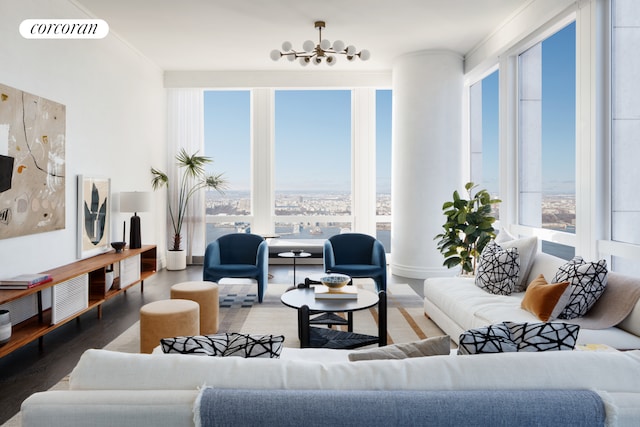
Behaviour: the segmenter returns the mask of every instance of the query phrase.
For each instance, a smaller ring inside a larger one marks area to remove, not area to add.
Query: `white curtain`
[[[168,174],[171,184],[168,198],[173,201],[173,207],[178,195],[178,184],[182,175],[176,165],[175,157],[182,147],[191,155],[197,152],[204,156],[204,105],[202,89],[168,89]],[[187,263],[192,263],[193,256],[200,256],[204,254],[205,246],[205,200],[204,189],[192,197],[182,226],[182,249],[186,250]],[[168,247],[172,248],[173,234],[169,217],[168,224],[170,232]]]

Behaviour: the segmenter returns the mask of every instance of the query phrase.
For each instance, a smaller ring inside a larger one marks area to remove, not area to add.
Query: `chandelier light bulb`
[[[303,44],[303,50],[306,52],[310,52],[314,50],[315,46],[314,42],[310,40],[306,40]]]
[[[324,62],[329,66],[334,66],[337,61],[339,55],[344,55],[348,61],[354,61],[357,57],[364,61],[369,60],[371,55],[368,50],[364,49],[358,53],[354,45],[347,45],[341,40],[335,40],[332,45],[330,40],[322,38],[323,31],[326,25],[324,21],[315,21],[314,26],[318,31],[318,43],[311,40],[306,40],[302,45],[302,50],[299,51],[293,48],[292,42],[284,41],[281,46],[281,51],[276,49],[270,52],[270,58],[274,61],[278,61],[282,56],[286,57],[289,62],[298,61],[303,66],[307,66],[312,61],[316,66]]]
[[[275,49],[270,52],[270,56],[273,61],[278,61],[282,55],[281,56],[281,52],[276,49]]]

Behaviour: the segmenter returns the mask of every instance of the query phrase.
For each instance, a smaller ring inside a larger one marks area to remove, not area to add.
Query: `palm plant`
[[[485,190],[480,190],[472,195],[472,191],[477,187],[472,181],[464,185],[470,199],[462,199],[456,189],[453,194],[453,200],[444,203],[442,209],[447,221],[443,226],[444,232],[436,235],[434,239],[439,239],[437,246],[438,250],[444,255],[445,259],[443,265],[450,268],[460,265],[463,273],[474,274],[478,257],[488,242],[497,235],[493,226],[496,219],[492,215],[492,204],[501,203],[501,199],[492,199],[489,193]]]
[[[227,187],[227,183],[222,174],[212,175],[208,175],[205,170],[205,166],[213,161],[210,157],[198,156],[196,152],[190,156],[183,147],[176,156],[177,164],[178,168],[182,171],[177,186],[177,198],[175,207],[172,202],[174,198],[168,197],[168,209],[173,231],[173,247],[169,250],[179,251],[181,247],[181,231],[187,211],[189,201],[194,194],[198,191],[205,188],[214,189],[220,192]],[[151,168],[152,177],[152,186],[154,190],[164,187],[169,188],[170,182],[169,177],[163,172],[155,168]]]

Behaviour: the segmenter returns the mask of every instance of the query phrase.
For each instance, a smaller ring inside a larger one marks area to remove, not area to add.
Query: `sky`
[[[276,192],[296,191],[351,191],[351,90],[276,90],[275,96],[275,180]],[[250,91],[205,91],[204,99],[205,107],[204,127],[205,137],[205,154],[214,160],[212,172],[218,173],[223,172],[230,185],[229,190],[247,191],[250,187]],[[379,192],[390,193],[391,159],[391,90],[379,90],[377,96],[376,114],[378,118],[376,136],[378,141],[376,151]]]
[[[349,191],[351,187],[351,92],[347,90],[276,90],[275,95],[275,192],[298,191]],[[575,24],[574,22],[542,42],[542,121],[543,191],[550,193],[564,192],[575,193]],[[223,172],[230,185],[229,190],[247,191],[250,187],[250,90],[238,91],[205,91],[205,154],[214,159],[213,172]],[[483,187],[492,192],[498,192],[498,70],[482,80],[483,107]],[[391,90],[378,90],[376,98],[376,147],[377,193],[391,193]]]
[[[542,190],[547,193],[575,193],[575,96],[575,23],[572,23],[542,42]],[[483,181],[481,185],[491,192],[498,193],[498,82],[499,70],[482,79],[483,155]]]

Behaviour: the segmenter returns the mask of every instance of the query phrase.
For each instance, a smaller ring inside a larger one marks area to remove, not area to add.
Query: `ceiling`
[[[290,41],[295,49],[301,50],[303,41],[310,39],[317,43],[318,33],[314,26],[315,20],[324,20],[327,24],[322,36],[332,41],[338,39],[371,52],[371,59],[365,62],[360,60],[350,63],[341,56],[336,65],[330,68],[322,63],[321,69],[363,71],[390,70],[395,57],[406,53],[428,49],[448,49],[464,55],[498,28],[503,22],[531,0],[179,0],[71,0],[93,17],[103,19],[110,25],[110,31],[124,40],[164,70],[306,70],[310,68],[283,60],[275,62],[268,57],[271,50],[280,48],[283,41]]]

